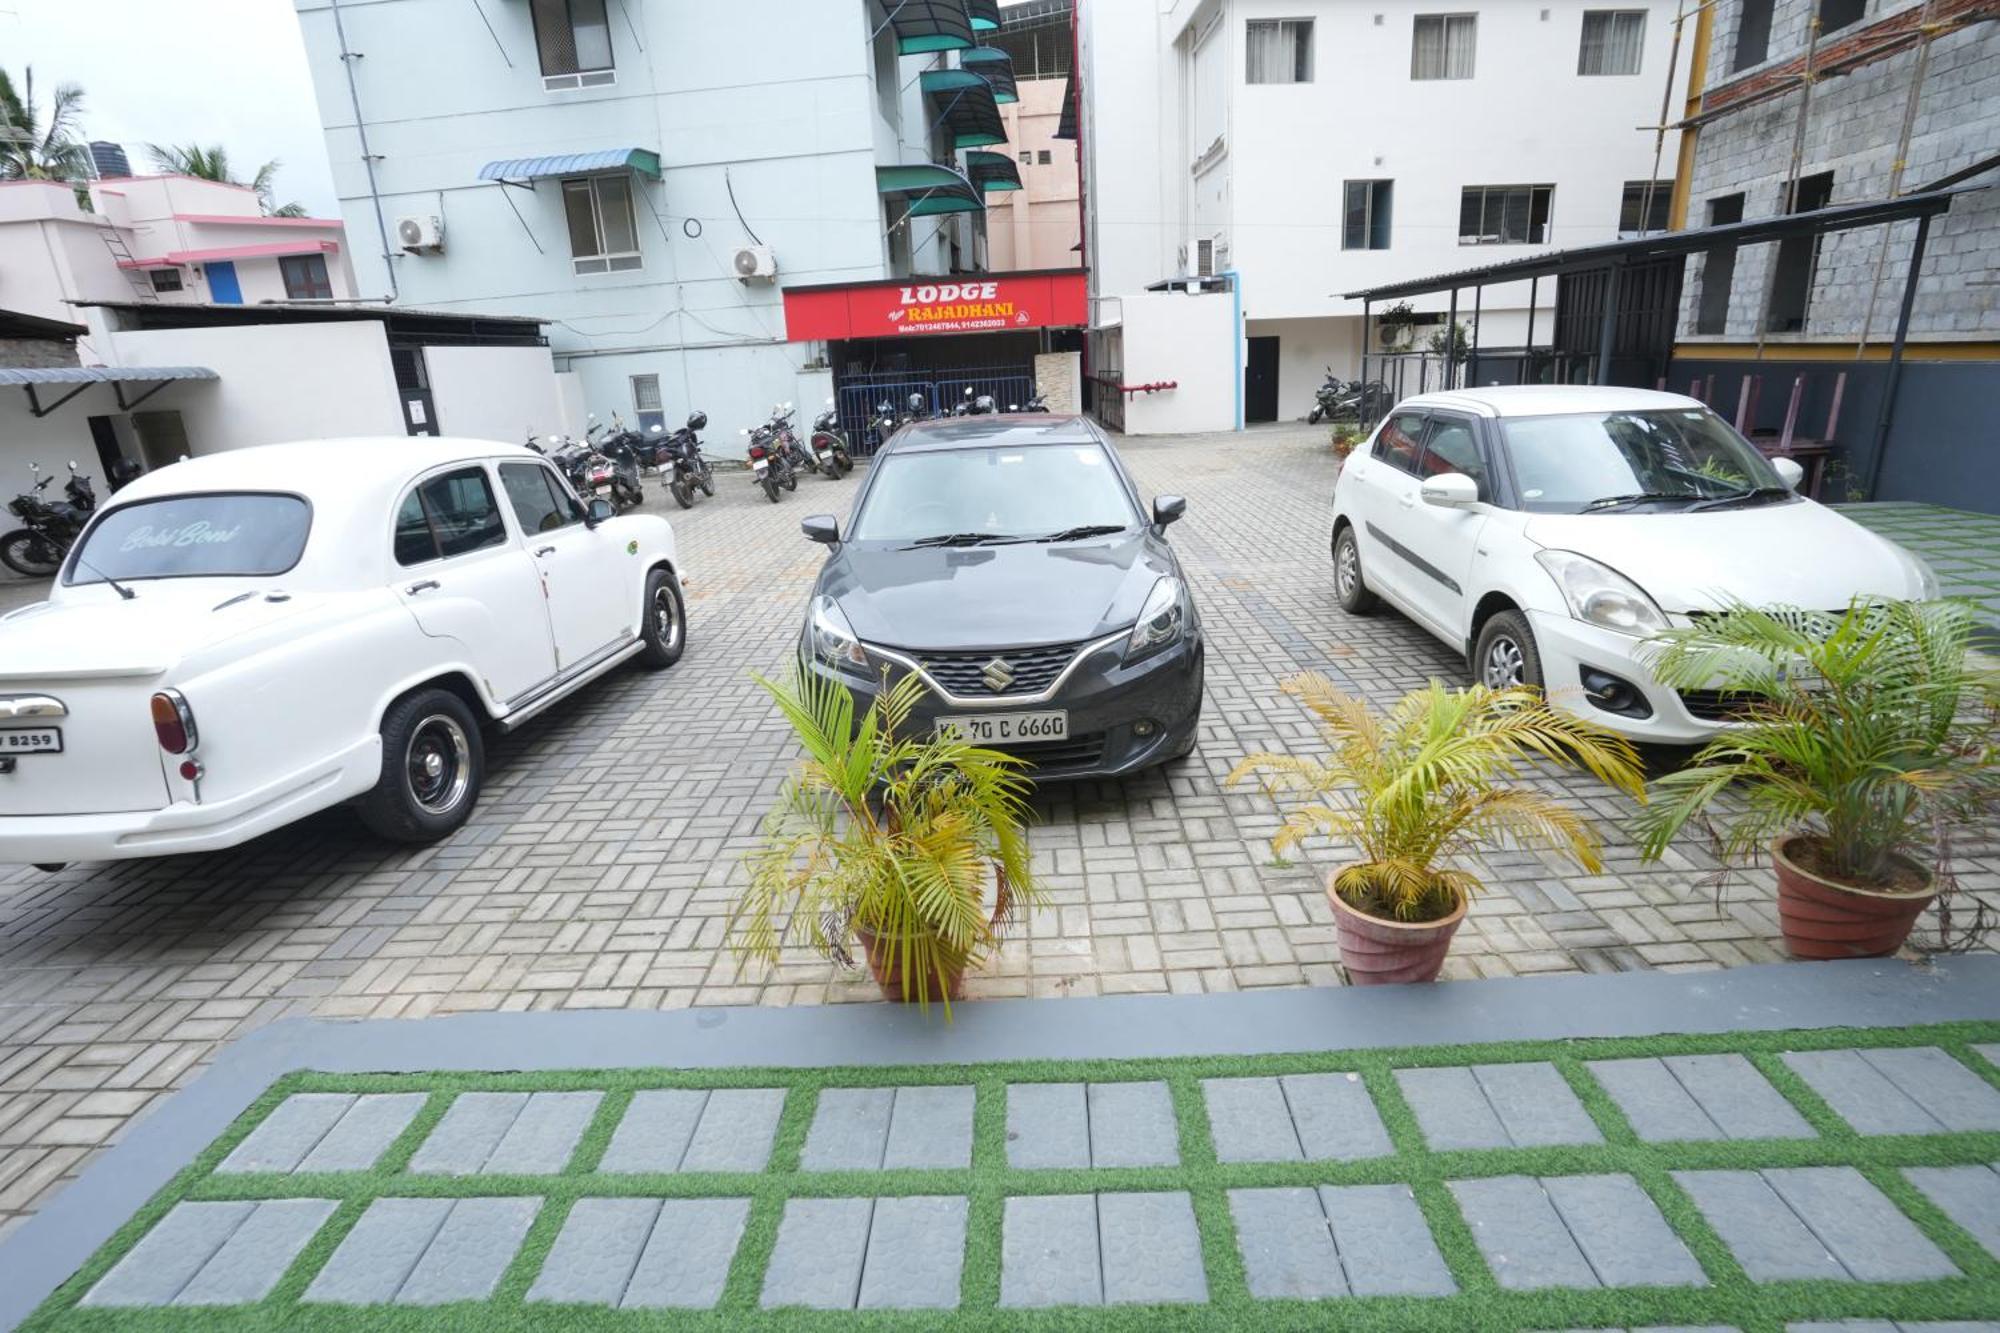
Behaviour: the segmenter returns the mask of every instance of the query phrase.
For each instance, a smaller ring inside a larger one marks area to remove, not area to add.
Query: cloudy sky
[[[339,215],[299,31],[290,0],[0,0],[0,62],[19,84],[25,66],[32,65],[44,115],[48,90],[60,81],[82,84],[86,94],[84,122],[87,137],[124,143],[135,171],[150,171],[145,142],[221,144],[227,149],[234,174],[247,179],[263,161],[278,159],[277,202],[300,201],[316,216]]]

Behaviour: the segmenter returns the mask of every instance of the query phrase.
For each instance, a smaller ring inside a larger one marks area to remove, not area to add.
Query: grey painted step
[[[958,1306],[970,1200],[962,1196],[883,1197],[875,1202],[858,1302],[858,1308],[944,1309]]]
[[[1590,1062],[1588,1070],[1623,1111],[1639,1138],[1650,1141],[1812,1137],[1811,1126],[1747,1060],[1735,1053]]]
[[[527,1295],[527,1300],[619,1305],[648,1240],[661,1207],[661,1200],[646,1198],[585,1198],[575,1202]]]
[[[1097,1196],[1099,1237],[1103,1270],[1103,1297],[1106,1304],[1200,1303],[1208,1298],[1198,1230],[1188,1192],[1104,1193]]]
[[[235,1305],[259,1301],[271,1292],[293,1262],[335,1210],[337,1202],[326,1199],[289,1199],[262,1201],[173,1300],[176,1305]]]
[[[309,1093],[287,1096],[217,1167],[218,1172],[294,1172],[301,1162],[356,1103],[354,1094]]]
[[[874,1200],[863,1198],[793,1198],[786,1201],[762,1288],[761,1303],[764,1307],[799,1306],[822,1309],[852,1309],[858,1298]]]
[[[625,1308],[710,1308],[719,1300],[747,1223],[751,1201],[744,1198],[666,1199],[661,1207],[648,1242],[627,1285],[622,1302]]]
[[[1349,1295],[1448,1295],[1457,1290],[1409,1188],[1399,1185],[1248,1189],[1229,1191],[1229,1201],[1251,1294],[1260,1299],[1313,1299]]]
[[[1782,1057],[1852,1127],[1863,1134],[1922,1134],[2000,1130],[2000,1092],[1938,1047],[1789,1052]]]
[[[247,1202],[177,1203],[80,1301],[83,1306],[136,1306],[169,1304],[252,1213],[257,1205]]]
[[[786,1095],[784,1089],[719,1089],[715,1091],[675,1089],[637,1091],[613,1134],[598,1170],[614,1174],[714,1171],[756,1172],[766,1166]]]
[[[395,1296],[451,1212],[454,1200],[438,1198],[383,1198],[371,1203],[306,1290],[303,1301],[362,1305],[388,1302]]]
[[[502,1277],[528,1231],[543,1200],[537,1197],[465,1198],[453,1203],[451,1211],[397,1292],[395,1303],[422,1305],[486,1299]]]
[[[428,1096],[422,1093],[370,1094],[358,1097],[353,1106],[297,1166],[300,1172],[337,1172],[370,1170],[420,1112]]]
[[[1916,1227],[1857,1171],[1850,1167],[1680,1172],[1674,1174],[1754,1281],[1841,1277],[1864,1281],[1910,1281],[1956,1275],[1957,1269]]]
[[[1430,1146],[1438,1151],[1599,1143],[1603,1137],[1558,1070],[1546,1061],[1461,1067],[1398,1069],[1395,1076]]]
[[[1203,1092],[1218,1160],[1226,1162],[1321,1160],[1352,1160],[1389,1154],[1393,1149],[1375,1107],[1358,1075],[1336,1074],[1204,1080]]]
[[[1003,1211],[1001,1289],[1000,1304],[1004,1307],[1031,1307],[1102,1304],[1103,1291],[1098,1242],[1097,1201],[1093,1195],[1045,1195],[1007,1197]]]
[[[1965,1165],[1945,1168],[1907,1168],[1903,1174],[1950,1218],[1969,1233],[1992,1255],[2000,1258],[2000,1165]]]

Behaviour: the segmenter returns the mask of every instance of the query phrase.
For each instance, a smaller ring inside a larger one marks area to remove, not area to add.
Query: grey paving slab
[[[300,1172],[341,1172],[370,1170],[421,1110],[427,1098],[424,1093],[363,1094],[297,1166]]]
[[[564,1170],[604,1095],[598,1091],[534,1092],[480,1170],[484,1174],[555,1174]]]
[[[1106,1304],[1203,1302],[1208,1294],[1200,1247],[1200,1240],[1190,1196],[1187,1192],[1146,1192],[1142,1193],[1103,1193],[1098,1196],[1098,1227],[1103,1270],[1103,1296]]]
[[[1346,1295],[1348,1290],[1330,1227],[1316,1192],[1309,1187],[1229,1190],[1228,1200],[1250,1292],[1257,1299],[1316,1299]]]
[[[169,1304],[254,1211],[256,1204],[248,1202],[177,1203],[79,1302],[85,1306],[156,1306]]]
[[[1942,1168],[1907,1168],[1903,1174],[1950,1218],[1974,1237],[1991,1254],[2000,1258],[2000,1165],[1964,1165]]]
[[[718,1089],[710,1092],[680,1165],[682,1172],[760,1172],[767,1165],[786,1096],[785,1089]]]
[[[261,1202],[174,1298],[174,1305],[236,1305],[258,1301],[268,1294],[338,1205],[330,1199],[284,1199]]]
[[[1392,1154],[1394,1148],[1367,1087],[1358,1074],[1348,1073],[1282,1075],[1280,1082],[1305,1159],[1350,1161]]]
[[[575,1202],[526,1297],[530,1301],[568,1302],[619,1305],[648,1240],[661,1207],[661,1200],[649,1198],[585,1198]]]
[[[1470,1068],[1460,1067],[1398,1069],[1395,1076],[1429,1146],[1438,1151],[1508,1147],[1511,1142],[1505,1129]]]
[[[1892,1202],[1852,1167],[1768,1169],[1762,1173],[1773,1189],[1812,1230],[1852,1277],[1860,1281],[1897,1282],[1958,1275],[1959,1270]]]
[[[2000,1069],[2000,1044],[1981,1044],[1972,1048],[1996,1069]]]
[[[1009,1166],[1019,1169],[1078,1168],[1091,1165],[1090,1124],[1084,1083],[1011,1083],[1007,1085],[1007,1155]]]
[[[1439,1296],[1453,1294],[1458,1289],[1410,1188],[1404,1184],[1319,1187],[1320,1203],[1331,1226],[1348,1285],[1356,1296]]]
[[[1499,1285],[1510,1290],[1534,1290],[1551,1287],[1593,1288],[1602,1284],[1538,1181],[1522,1175],[1449,1182],[1465,1220]]]
[[[514,1092],[467,1092],[456,1096],[440,1120],[414,1154],[408,1168],[415,1173],[470,1175],[479,1172],[528,1102],[529,1094]]]
[[[875,1202],[857,1307],[861,1308],[946,1309],[958,1306],[970,1200],[961,1196],[882,1197]]]
[[[1759,1173],[1752,1171],[1713,1170],[1672,1173],[1753,1281],[1766,1282],[1799,1279],[1840,1279],[1848,1276],[1842,1265]]]
[[[1305,1156],[1281,1085],[1276,1077],[1256,1078],[1224,1078],[1204,1080],[1202,1086],[1211,1135],[1218,1160],[1224,1163],[1298,1161]]]
[[[1730,1139],[1813,1137],[1815,1132],[1795,1107],[1741,1054],[1725,1053],[1665,1057],[1664,1064],[1710,1119]]]
[[[1474,1065],[1473,1073],[1515,1147],[1523,1147],[1601,1143],[1603,1137],[1568,1083],[1552,1063],[1528,1062]]]
[[[664,1200],[649,1239],[626,1288],[622,1303],[625,1308],[710,1308],[719,1300],[747,1223],[750,1201],[744,1198],[695,1198]]]
[[[976,1089],[970,1085],[923,1087],[898,1088],[882,1163],[885,1169],[953,1169],[971,1166]]]
[[[1035,1307],[1102,1304],[1104,1296],[1099,1254],[1098,1208],[1095,1195],[1016,1196],[1007,1198],[1003,1208],[1000,1304],[1005,1307]]]
[[[612,1135],[598,1170],[615,1174],[668,1173],[678,1171],[710,1095],[705,1089],[638,1090],[633,1096]]]
[[[454,1200],[437,1198],[383,1198],[372,1201],[304,1293],[303,1301],[360,1305],[386,1303],[395,1296],[450,1214]]]
[[[292,1172],[357,1101],[353,1094],[304,1093],[292,1095],[280,1103],[216,1168],[221,1172]]]
[[[1706,1286],[1708,1281],[1697,1261],[1666,1222],[1654,1202],[1630,1175],[1593,1174],[1542,1178],[1541,1185],[1601,1284],[1608,1287],[1655,1286]]]
[[[542,1204],[540,1197],[459,1198],[394,1297],[397,1304],[430,1305],[488,1298],[512,1260]]]
[[[1650,1142],[1721,1139],[1727,1136],[1661,1060],[1648,1057],[1588,1062],[1587,1070],[1619,1107],[1639,1139]]]
[[[1948,1132],[2000,1131],[2000,1091],[1947,1052],[1935,1047],[1870,1049],[1863,1052],[1863,1057],[1906,1095],[1921,1106]]]
[[[1856,1050],[1787,1052],[1781,1058],[1852,1127],[1863,1134],[1925,1134],[1941,1132],[1941,1123]]]
[[[801,1168],[808,1171],[875,1170],[881,1167],[887,1142],[896,1093],[894,1088],[829,1088],[821,1091],[801,1157]]]
[[[1165,1082],[1108,1082],[1088,1085],[1088,1106],[1091,1164],[1096,1167],[1172,1166],[1179,1163],[1178,1130],[1169,1090]]]
[[[786,1201],[762,1288],[761,1303],[766,1308],[797,1306],[824,1309],[853,1309],[860,1287],[874,1201],[866,1198],[793,1198]]]

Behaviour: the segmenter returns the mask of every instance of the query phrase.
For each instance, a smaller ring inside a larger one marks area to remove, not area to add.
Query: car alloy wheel
[[[678,603],[669,584],[662,580],[654,591],[651,612],[653,618],[655,638],[666,651],[678,654],[683,632]]]
[[[1488,645],[1481,669],[1483,683],[1492,688],[1501,689],[1522,685],[1526,678],[1525,655],[1520,645],[1513,639],[1503,634],[1493,638]]]
[[[440,816],[450,814],[464,799],[471,781],[471,746],[464,729],[456,719],[443,714],[434,714],[425,718],[413,729],[406,755],[406,769],[411,795],[416,804],[427,813]]]
[[[1338,591],[1343,598],[1353,598],[1360,585],[1360,574],[1357,546],[1351,536],[1339,543],[1336,555],[1336,576]]]

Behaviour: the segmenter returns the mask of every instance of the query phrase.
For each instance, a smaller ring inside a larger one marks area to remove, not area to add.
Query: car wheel
[[[666,570],[656,568],[648,575],[642,612],[641,636],[645,646],[635,660],[648,670],[660,670],[674,665],[684,653],[686,638],[685,609],[676,578]]]
[[[1338,601],[1344,611],[1356,615],[1368,615],[1378,608],[1379,600],[1367,587],[1362,572],[1357,540],[1352,525],[1348,524],[1339,528],[1334,538],[1332,552]]]
[[[1495,689],[1527,684],[1539,690],[1544,688],[1544,679],[1538,649],[1525,617],[1513,610],[1494,615],[1483,624],[1475,646],[1472,663],[1475,680]]]
[[[391,705],[380,727],[383,746],[382,772],[376,786],[361,798],[357,811],[364,824],[378,836],[396,842],[429,843],[443,838],[460,827],[474,810],[483,781],[483,745],[477,719],[462,698],[443,689],[423,689]]]

